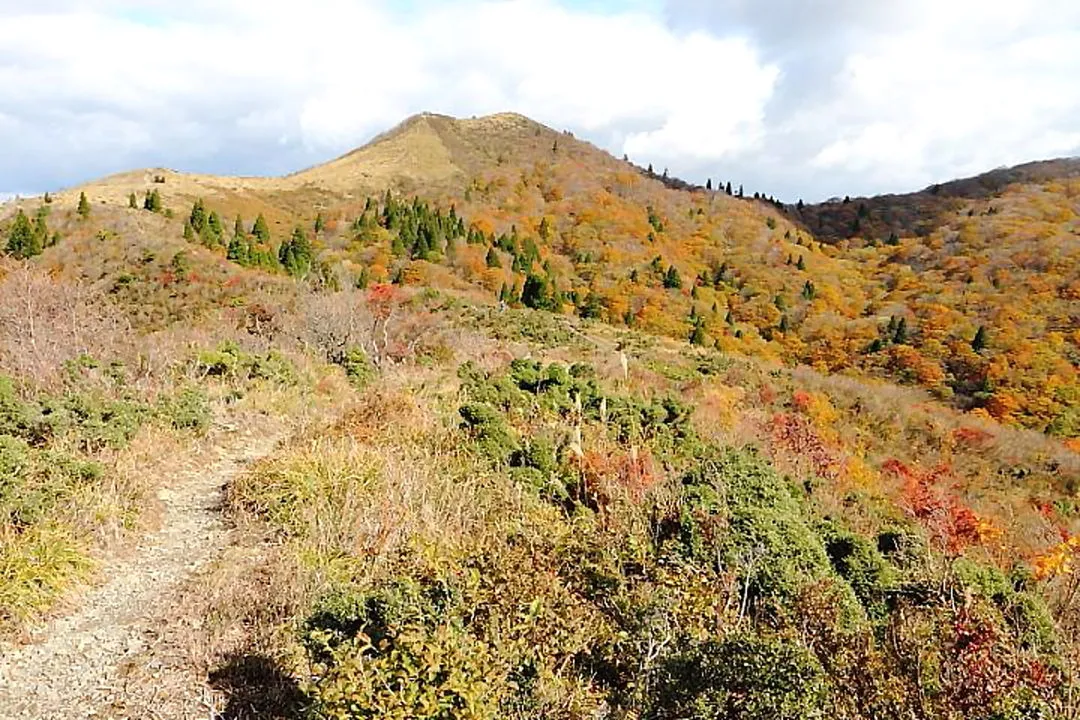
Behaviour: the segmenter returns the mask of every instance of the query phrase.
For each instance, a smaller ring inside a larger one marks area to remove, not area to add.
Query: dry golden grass
[[[332,161],[282,177],[237,177],[187,173],[164,168],[148,168],[120,173],[53,193],[53,207],[59,211],[75,211],[81,192],[86,194],[93,211],[105,206],[127,208],[130,193],[135,193],[140,207],[146,190],[159,190],[164,206],[183,216],[196,198],[203,198],[229,222],[237,212],[250,224],[259,213],[263,214],[277,235],[287,232],[298,217],[312,219],[315,209],[360,200],[391,187],[413,192],[436,193],[449,189],[460,190],[474,174],[500,161],[523,165],[524,159],[550,149],[556,137],[562,143],[588,147],[520,115],[503,113],[481,118],[459,120],[447,116],[428,114],[415,115],[362,147]],[[13,213],[16,207],[32,207],[39,201],[25,200],[4,205],[3,214]],[[597,159],[604,155],[593,147]]]

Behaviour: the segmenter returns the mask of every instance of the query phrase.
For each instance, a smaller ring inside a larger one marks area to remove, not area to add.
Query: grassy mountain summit
[[[788,208],[771,201],[738,197],[729,184],[709,191],[614,158],[588,143],[512,113],[463,120],[427,113],[414,116],[350,154],[283,178],[219,178],[152,170],[117,175],[55,196],[56,207],[74,207],[80,197],[110,213],[128,201],[139,207],[152,190],[180,228],[196,202],[218,218],[212,239],[200,238],[236,260],[228,245],[239,220],[246,264],[269,268],[298,228],[311,235],[312,262],[303,261],[304,271],[336,285],[383,281],[453,288],[620,325],[826,372],[847,372],[920,386],[956,407],[1071,439],[1080,434],[1080,385],[1075,300],[1080,281],[1076,196],[1080,178],[1080,160],[1034,163],[938,186],[919,193]],[[247,238],[259,218],[265,228],[253,246]],[[1011,290],[1018,284],[1027,289],[1017,304]],[[837,222],[849,227],[838,243]]]
[[[146,573],[145,558],[115,560],[147,533],[174,539],[179,527],[215,527],[224,511],[235,533],[214,532],[200,574],[154,598],[165,617],[130,618],[93,605],[84,611],[132,631],[164,627],[158,643],[112,661],[108,643],[95,648],[95,663],[133,673],[109,712],[189,717],[211,696],[224,716],[371,718],[1022,718],[1075,716],[1080,455],[1078,184],[1069,161],[1005,176],[989,195],[952,189],[926,232],[864,233],[836,242],[776,203],[690,185],[512,113],[465,120],[423,113],[333,161],[281,178],[215,178],[154,169],[122,174],[0,210],[0,467],[0,628],[17,633],[118,566],[127,583]],[[55,693],[44,687],[72,663],[54,636],[33,664],[0,661],[0,679],[21,678],[13,698],[60,697],[73,708],[92,707],[74,681]],[[220,502],[184,503],[176,494],[214,486],[165,469],[199,463],[204,453],[223,458]],[[162,707],[159,677],[141,677],[130,668],[178,667]]]

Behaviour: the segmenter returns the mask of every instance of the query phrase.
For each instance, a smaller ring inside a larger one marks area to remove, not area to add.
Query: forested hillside
[[[227,717],[658,718],[1074,718],[1080,466],[1080,182],[1068,162],[994,175],[974,193],[966,182],[910,206],[918,221],[881,215],[900,200],[866,201],[866,224],[838,241],[822,207],[793,212],[720,185],[698,188],[607,155],[586,142],[512,114],[463,121],[425,114],[329,164],[280,179],[209,178],[158,170],[138,171],[0,208],[5,257],[0,268],[0,511],[9,519],[0,538],[0,624],[12,638],[101,576],[102,560],[154,525],[154,454],[212,443],[219,428],[276,421],[294,432],[228,484],[223,502],[233,542],[175,601],[177,636],[138,655],[151,668],[164,648],[199,681],[168,693],[177,718],[207,688]],[[109,712],[132,717],[148,699],[133,693]]]

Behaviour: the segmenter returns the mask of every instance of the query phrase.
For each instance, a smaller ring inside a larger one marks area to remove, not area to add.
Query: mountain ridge
[[[770,201],[687,187],[513,114],[466,121],[431,115],[412,118],[350,154],[282,179],[231,179],[143,170],[112,177],[78,207],[75,193],[21,202],[25,215],[0,225],[0,486],[0,564],[17,571],[0,574],[0,638],[67,600],[120,529],[132,544],[177,483],[158,472],[164,452],[190,459],[205,475],[217,450],[205,433],[267,432],[259,418],[278,419],[299,431],[230,481],[219,501],[181,517],[210,524],[225,509],[235,546],[160,605],[177,609],[173,630],[136,657],[124,643],[94,652],[102,668],[124,668],[123,687],[106,697],[57,699],[56,715],[75,705],[138,717],[145,698],[159,717],[186,717],[189,698],[201,714],[212,683],[225,716],[300,714],[427,717],[436,706],[455,718],[745,717],[1013,720],[1073,716],[1079,620],[1074,566],[1080,556],[1080,177],[1009,187],[992,202],[966,201],[924,237],[824,243]],[[36,679],[13,684],[16,704],[67,675],[20,663]]]
[[[942,217],[968,200],[989,200],[1000,195],[1011,186],[1080,177],[1080,157],[1061,157],[1027,162],[1012,166],[1001,166],[976,175],[933,184],[910,192],[839,198],[834,198],[818,203],[787,205],[788,214],[825,241],[836,242],[868,233],[880,240],[886,240],[891,234],[927,236]]]
[[[195,173],[160,167],[139,168],[115,173],[51,193],[55,198],[72,203],[81,191],[110,203],[155,185],[154,178],[164,178],[160,192],[191,199],[202,193],[321,193],[341,199],[360,192],[375,193],[390,188],[410,194],[455,187],[511,153],[533,145],[537,136],[553,142],[579,143],[601,154],[609,162],[621,162],[611,152],[513,111],[466,118],[426,111],[411,115],[357,147],[321,163],[278,176]],[[820,203],[785,204],[787,215],[829,243],[857,236],[854,220],[864,205],[869,216],[860,216],[859,231],[865,225],[884,239],[891,233],[927,235],[935,220],[961,200],[991,197],[1013,184],[1080,176],[1080,156],[1029,161],[1015,166],[1001,166],[973,176],[937,183],[913,191],[829,199]],[[704,187],[654,176],[674,189],[698,191]]]

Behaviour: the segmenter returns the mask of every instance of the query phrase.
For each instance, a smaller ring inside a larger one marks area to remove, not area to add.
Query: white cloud
[[[0,189],[51,189],[133,166],[156,165],[211,172],[283,173],[329,159],[422,109],[465,116],[517,110],[559,129],[569,128],[609,149],[698,180],[710,175],[792,199],[908,189],[1007,163],[1080,152],[1080,5],[1071,0],[997,1],[824,0],[811,6],[801,0],[669,0],[665,15],[646,12],[646,3],[625,3],[623,11],[575,9],[565,0],[413,0],[409,11],[388,0],[186,0],[185,4],[161,0],[0,0]]]
[[[1077,151],[1080,110],[1080,54],[1066,49],[1080,47],[1080,13],[1063,5],[1059,8],[1078,22],[1068,22],[1064,16],[1042,18],[1034,13],[1036,3],[991,3],[956,0],[944,8],[938,3],[912,2],[931,21],[918,21],[878,39],[873,48],[847,56],[838,84],[838,94],[827,103],[809,109],[833,120],[836,138],[816,155],[815,164],[918,186],[962,172],[975,172],[997,166]]]
[[[21,144],[23,151],[0,161],[1,182],[45,183],[70,182],[137,164],[162,164],[217,171],[280,172],[329,158],[422,109],[467,116],[514,109],[557,127],[576,129],[618,151],[660,163],[668,157],[716,156],[752,145],[762,134],[760,122],[776,71],[762,65],[746,42],[672,31],[658,18],[634,11],[611,14],[569,9],[552,0],[464,1],[433,4],[424,12],[393,13],[389,2],[314,0],[304,3],[234,0],[215,5],[197,1],[182,10],[162,3],[56,2],[30,9],[0,3],[0,112],[12,115],[14,127],[0,125],[0,142]]]
[[[818,198],[830,195],[902,191],[1003,165],[1080,153],[1080,5],[1073,0],[1037,0],[1019,3],[1005,0],[882,0],[869,3],[852,0],[823,0],[812,5],[796,0],[775,0],[765,3],[746,0],[669,0],[668,11],[680,23],[711,27],[718,33],[734,26],[762,49],[764,60],[780,65],[782,74],[762,124],[767,129],[759,151],[739,158],[739,165],[766,189]]]

